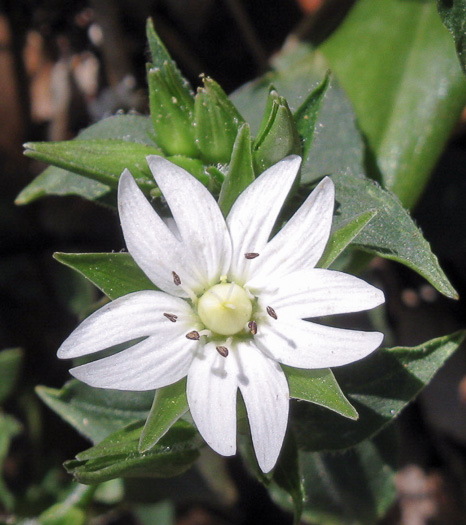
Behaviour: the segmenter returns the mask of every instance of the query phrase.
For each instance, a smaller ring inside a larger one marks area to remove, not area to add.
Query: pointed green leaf
[[[345,453],[311,453],[301,452],[299,456],[305,496],[303,516],[306,522],[322,525],[339,525],[343,524],[362,525],[372,525],[379,522],[396,499],[394,480],[397,464],[397,437],[395,431],[390,428],[371,440],[367,440]],[[280,505],[290,510],[291,505],[282,491],[272,490],[272,497]]]
[[[189,410],[186,394],[186,377],[176,383],[157,390],[154,399],[150,412],[140,437],[139,446],[139,452],[144,453],[151,449],[168,431],[177,420]]]
[[[305,497],[304,490],[298,457],[298,451],[294,437],[292,432],[288,431],[277,463],[273,471],[273,481],[290,496],[293,504],[294,525],[299,525],[301,519]]]
[[[95,443],[100,441],[123,426],[146,417],[150,408],[154,395],[153,391],[141,392],[125,392],[92,388],[76,380],[72,380],[59,390],[40,386],[36,387],[37,394],[45,404],[71,425],[79,432],[90,439]]]
[[[377,210],[369,210],[341,223],[338,228],[332,231],[329,241],[323,254],[317,266],[321,268],[328,268],[335,260],[377,214]]]
[[[19,378],[20,373],[23,360],[23,351],[17,347],[13,349],[6,349],[0,352],[0,404],[9,396]]]
[[[340,205],[334,222],[337,227],[349,218],[368,210],[376,210],[377,214],[372,220],[353,240],[354,245],[370,253],[402,263],[415,271],[425,278],[439,291],[448,297],[457,299],[458,295],[441,269],[437,259],[431,250],[429,245],[407,211],[403,207],[395,195],[367,179],[363,179],[346,175],[332,176],[336,189],[336,198]]]
[[[330,64],[331,69],[347,93],[354,106],[360,127],[368,142],[367,159],[371,176],[393,191],[406,207],[412,207],[420,195],[466,103],[466,81],[458,61],[452,40],[439,18],[435,1],[386,0],[382,2],[360,0],[353,7],[338,28],[319,48]]]
[[[161,150],[142,144],[122,140],[104,139],[95,139],[93,140],[77,140],[57,142],[38,142],[25,144],[25,155],[53,165],[63,169],[69,170],[116,189],[121,173],[127,168],[131,170],[132,174],[142,189],[148,193],[156,188],[155,182],[146,161],[147,155],[161,155]]]
[[[203,185],[210,189],[212,182],[211,176],[205,168],[204,164],[198,159],[187,157],[181,155],[169,156],[168,160],[181,167],[187,171],[200,181]]]
[[[77,195],[90,200],[98,201],[115,206],[115,196],[109,186],[67,170],[52,166],[44,171],[19,194],[16,200],[16,204],[27,204],[48,195]],[[100,121],[79,132],[78,138],[83,140],[100,139],[110,139],[130,141],[157,148],[152,138],[153,132],[151,121],[149,117],[137,115],[115,115]],[[127,166],[131,171],[131,166]]]
[[[157,144],[169,155],[181,155],[189,157],[199,157],[199,151],[196,145],[195,134],[195,129],[193,125],[194,113],[194,99],[189,89],[180,79],[176,69],[171,63],[166,62],[159,67],[148,67],[147,74],[148,78],[150,110]]]
[[[204,87],[198,89],[195,99],[194,113],[196,140],[202,156],[207,163],[226,163],[230,162],[233,148],[239,128],[245,121],[219,85],[209,77],[204,77]]]
[[[0,413],[0,473],[1,473],[4,461],[9,451],[11,441],[15,436],[19,434],[21,430],[21,426],[17,420],[10,416]],[[0,476],[0,501],[7,510],[12,509],[14,504],[14,497],[6,486],[1,475]]]
[[[202,444],[202,439],[191,424],[181,421],[177,422],[163,438],[150,451],[143,454],[138,452],[138,444],[144,421],[140,421],[131,424],[109,436],[97,445],[77,455],[76,460],[65,462],[65,468],[80,482],[86,484],[98,483],[120,477],[172,477],[180,474],[189,468],[199,456],[199,448]]]
[[[250,127],[245,123],[240,129],[233,148],[233,151],[227,173],[222,185],[219,197],[219,205],[224,215],[227,216],[233,204],[242,191],[250,184],[252,183],[255,177],[252,157]]]
[[[364,360],[345,366],[332,369],[337,381],[356,409],[359,415],[358,421],[352,421],[309,403],[297,403],[293,408],[291,424],[295,431],[299,449],[311,451],[335,450],[349,448],[374,435],[392,421],[420,392],[432,378],[448,357],[456,350],[466,337],[466,331],[460,331],[448,336],[437,338],[416,347],[406,348],[400,347],[378,350]]]
[[[272,100],[268,104],[269,112],[264,114],[263,123],[261,126],[261,133],[257,136],[253,146],[253,157],[255,172],[258,175],[274,164],[281,160],[288,155],[295,154],[301,155],[301,140],[291,111],[285,98],[278,95],[275,90],[271,90],[268,98]]]
[[[81,253],[75,254],[59,253],[55,253],[54,258],[63,264],[77,271],[88,279],[112,300],[135,291],[146,290],[157,290],[157,288],[148,278],[136,264],[129,253]]]
[[[455,43],[458,56],[464,72],[466,73],[466,0],[437,0],[437,7],[444,24],[453,36]]]
[[[350,403],[344,395],[331,370],[327,369],[310,370],[293,368],[281,365],[287,377],[290,390],[290,397],[301,400],[307,401],[326,408],[335,412],[343,416],[354,420],[358,419],[358,414],[356,410]]]
[[[330,74],[328,71],[324,79],[320,85],[309,94],[303,103],[294,114],[294,119],[295,119],[298,132],[302,139],[302,157],[306,159],[310,150],[314,136],[315,129],[319,113],[325,96],[329,87],[330,81]]]

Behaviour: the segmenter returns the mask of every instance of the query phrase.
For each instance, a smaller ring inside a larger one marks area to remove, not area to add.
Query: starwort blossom
[[[228,456],[236,452],[236,408],[238,387],[245,403],[257,460],[262,470],[268,473],[275,464],[283,442],[288,420],[289,391],[286,377],[279,363],[297,368],[316,369],[344,365],[365,357],[380,345],[383,334],[329,327],[303,320],[314,317],[366,310],[380,305],[384,300],[383,292],[359,279],[340,272],[316,268],[330,235],[334,204],[334,185],[328,177],[323,180],[281,230],[270,238],[279,213],[297,175],[301,159],[291,155],[265,171],[239,196],[225,221],[215,199],[201,183],[181,168],[160,157],[150,156],[147,161],[173,215],[170,228],[155,211],[127,170],[121,175],[118,197],[120,218],[127,247],[134,260],[160,290],[134,292],[113,301],[90,316],[64,342],[57,354],[63,359],[91,354],[119,344],[137,341],[134,345],[118,353],[72,369],[71,374],[93,387],[138,391],[162,388],[187,376],[187,397],[193,420],[204,439],[218,453]]]

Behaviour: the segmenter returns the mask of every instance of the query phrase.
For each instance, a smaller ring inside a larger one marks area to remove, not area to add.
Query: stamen
[[[175,285],[177,286],[181,285],[181,280],[178,274],[174,271],[172,271],[173,280]]]
[[[163,313],[164,316],[172,322],[175,323],[177,319],[179,317],[174,314],[167,313]]]
[[[257,333],[257,323],[255,321],[251,321],[249,322],[248,323],[248,327],[251,332],[252,335],[256,335]]]
[[[200,333],[194,330],[186,334],[186,338],[190,339],[191,340],[199,340],[200,338]]]
[[[260,255],[259,253],[251,252],[247,252],[249,253],[245,253],[244,255],[246,259],[250,260],[254,259]]]
[[[271,306],[267,306],[266,309],[267,312],[269,316],[276,320],[278,319],[277,315],[275,311]]]
[[[216,349],[221,356],[225,358],[228,356],[229,352],[227,347],[223,346],[216,346]]]

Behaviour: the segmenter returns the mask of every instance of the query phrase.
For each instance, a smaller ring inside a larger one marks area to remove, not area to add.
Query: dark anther
[[[254,259],[259,256],[259,253],[255,253],[253,252],[251,253],[246,253],[244,254],[245,258],[249,260]]]
[[[181,284],[181,280],[178,274],[174,271],[172,271],[173,280],[175,285],[179,286]]]
[[[190,339],[191,340],[199,340],[200,338],[200,334],[196,331],[192,331],[187,334],[186,333],[186,338]]]
[[[175,323],[178,317],[175,314],[165,313],[163,315],[172,322]]]
[[[252,335],[256,335],[257,333],[257,323],[255,321],[251,321],[249,322],[248,323],[248,327],[251,332]]]
[[[268,306],[267,305],[266,310],[269,316],[276,320],[277,319],[277,315],[275,311],[272,307]]]
[[[228,349],[224,346],[216,346],[216,349],[221,356],[226,358],[227,357],[229,353]]]

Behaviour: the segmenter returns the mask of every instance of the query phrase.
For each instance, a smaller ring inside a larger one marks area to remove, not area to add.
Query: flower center
[[[244,329],[251,316],[252,310],[252,303],[246,291],[241,287],[234,283],[224,283],[215,285],[203,294],[199,300],[198,305],[198,315],[206,327],[216,333],[224,335],[233,335]]]

